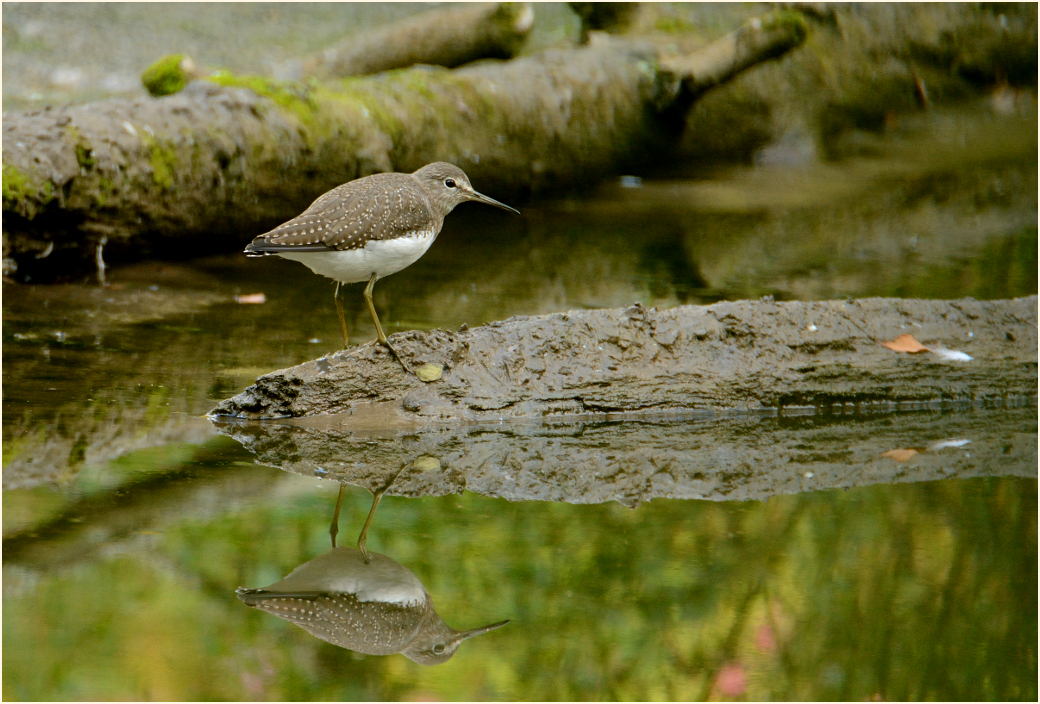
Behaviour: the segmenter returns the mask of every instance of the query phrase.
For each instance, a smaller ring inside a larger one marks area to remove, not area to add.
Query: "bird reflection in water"
[[[367,532],[382,494],[389,488],[389,484],[374,493],[373,504],[358,542],[358,549],[334,546],[343,493],[341,486],[331,530],[333,549],[299,566],[285,578],[261,589],[238,588],[237,597],[248,605],[287,620],[326,642],[368,655],[385,655],[400,653],[419,664],[434,665],[448,662],[463,641],[506,625],[509,620],[466,631],[458,631],[447,625],[434,609],[431,597],[414,573],[396,561],[382,554],[369,552],[364,545]]]

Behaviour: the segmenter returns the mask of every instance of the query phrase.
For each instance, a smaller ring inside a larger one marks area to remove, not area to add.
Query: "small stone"
[[[417,395],[413,395],[413,393],[407,393],[402,399],[402,407],[407,411],[417,413],[421,411],[422,405]]]
[[[428,383],[439,380],[443,374],[444,366],[439,364],[427,363],[422,366],[414,372],[421,381]]]

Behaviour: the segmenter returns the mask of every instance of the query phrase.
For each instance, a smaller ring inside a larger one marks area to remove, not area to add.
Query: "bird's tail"
[[[273,592],[262,589],[252,589],[240,587],[236,589],[236,594],[241,601],[251,606],[256,606],[266,600],[289,598],[295,599],[312,600],[328,595],[324,592],[317,592],[313,591],[305,592]]]
[[[283,252],[324,252],[335,251],[335,247],[330,247],[323,243],[305,244],[296,244],[276,243],[263,239],[262,236],[256,238],[248,245],[244,249],[245,254],[252,257],[274,255]]]

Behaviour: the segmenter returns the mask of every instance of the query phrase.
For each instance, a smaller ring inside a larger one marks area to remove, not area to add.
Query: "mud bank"
[[[536,317],[517,317],[468,330],[398,333],[390,338],[403,360],[426,377],[403,373],[382,346],[368,344],[262,376],[244,392],[219,404],[210,415],[257,419],[341,414],[343,428],[404,428],[477,421],[582,416],[592,414],[753,412],[772,409],[888,406],[908,402],[1007,404],[1035,398],[1037,385],[1037,297],[1001,301],[885,299],[809,302],[738,301],[657,311],[636,305],[621,309],[575,311]],[[962,350],[971,360],[946,362],[936,354],[894,352],[880,344],[909,333],[926,346]]]

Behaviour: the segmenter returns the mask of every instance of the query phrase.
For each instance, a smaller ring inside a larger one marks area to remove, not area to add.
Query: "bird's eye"
[[[441,654],[445,651],[445,646],[442,644],[436,644],[433,649],[434,653],[437,654]],[[454,183],[453,180],[452,183]]]
[[[451,178],[447,178],[449,179],[445,179],[444,184],[447,188],[456,188],[456,181]]]

